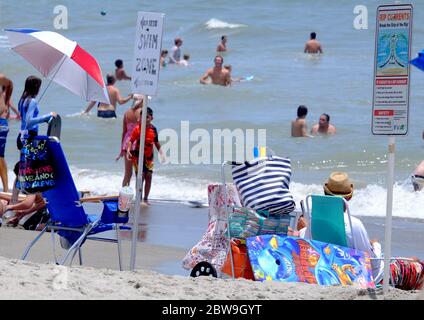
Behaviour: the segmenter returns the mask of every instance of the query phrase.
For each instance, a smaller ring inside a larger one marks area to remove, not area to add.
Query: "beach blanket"
[[[229,217],[229,222],[230,234],[232,238],[244,239],[250,237],[267,234],[287,235],[290,224],[291,216],[289,215],[275,215],[271,216],[266,212],[257,212],[252,209],[235,207],[232,211]]]
[[[306,283],[324,285],[350,285],[360,288],[376,288],[372,276],[372,270],[369,256],[366,252],[313,240],[309,240],[288,236],[264,235],[246,239],[248,254],[254,274],[255,280],[260,281],[302,282]]]
[[[209,216],[208,226],[200,241],[187,253],[182,262],[183,268],[190,270],[199,262],[206,261],[210,263],[218,270],[220,270],[226,260],[228,247],[227,226],[228,217],[225,208],[225,201],[224,186],[221,184],[210,184],[208,188]],[[227,205],[232,206],[240,206],[240,201],[235,187],[230,183],[227,187]]]

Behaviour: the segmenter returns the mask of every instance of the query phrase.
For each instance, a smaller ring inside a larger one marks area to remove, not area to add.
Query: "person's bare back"
[[[109,95],[110,105],[102,103],[99,104],[98,109],[99,110],[103,111],[108,110],[116,111],[116,106],[120,96],[120,92],[119,91],[116,87],[112,85],[108,85],[107,87],[108,95]]]
[[[117,80],[131,80],[131,77],[128,76],[123,68],[119,68],[121,69],[116,69],[115,72],[115,76]]]
[[[293,121],[292,120],[291,129],[291,136],[294,137],[306,137],[310,136],[307,134],[307,128],[306,119],[299,119],[299,118]]]
[[[310,35],[310,40],[307,41],[305,45],[304,52],[305,53],[314,54],[318,53],[322,54],[323,52],[321,45],[316,39],[316,33],[314,32],[313,31]]]
[[[320,43],[316,40],[310,40],[306,43],[304,52],[307,53],[311,53],[315,54],[318,53],[322,53],[322,49]]]

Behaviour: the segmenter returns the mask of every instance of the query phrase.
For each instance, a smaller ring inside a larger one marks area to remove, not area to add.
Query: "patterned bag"
[[[24,139],[20,155],[19,170],[17,186],[20,190],[28,194],[47,191],[55,186],[55,178],[53,162],[49,152],[48,143],[48,139],[37,139],[30,137]]]
[[[247,161],[240,165],[233,166],[232,171],[233,180],[240,194],[243,206],[259,211],[268,211],[270,215],[284,214],[292,212],[295,208],[295,203],[289,189],[291,174],[291,164],[290,159],[273,156],[269,156],[271,157],[255,159],[251,161]]]
[[[183,267],[188,270],[194,268],[199,262],[206,261],[210,263],[219,271],[227,258],[228,242],[227,233],[227,214],[225,208],[225,203],[224,186],[221,184],[213,184],[208,186],[209,214],[209,218],[208,227],[206,231],[199,242],[187,253],[182,262]],[[230,206],[240,206],[239,198],[236,189],[233,185],[227,185],[227,204]]]

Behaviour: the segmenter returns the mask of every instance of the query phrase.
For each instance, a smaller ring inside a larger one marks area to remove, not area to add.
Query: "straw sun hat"
[[[324,185],[324,191],[326,195],[341,196],[348,200],[352,197],[353,191],[353,185],[349,178],[347,174],[343,172],[332,172],[328,180]]]

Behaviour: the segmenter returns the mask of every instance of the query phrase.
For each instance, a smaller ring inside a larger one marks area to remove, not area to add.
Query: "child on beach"
[[[122,186],[128,186],[130,183],[132,175],[132,161],[128,159],[125,156],[127,149],[128,142],[130,139],[132,132],[137,125],[140,119],[140,110],[143,105],[143,97],[135,97],[134,103],[132,107],[126,111],[123,117],[123,128],[121,140],[121,149],[120,153],[116,159],[117,162],[121,157],[124,157],[125,165],[125,171]]]
[[[142,178],[142,184],[145,183],[144,192],[143,203],[149,205],[148,197],[150,192],[151,186],[154,163],[154,153],[153,146],[156,147],[162,159],[164,158],[161,148],[161,146],[158,140],[158,135],[156,127],[152,125],[153,117],[153,113],[152,109],[148,107],[147,109],[145,141],[144,152],[144,158]],[[126,153],[128,160],[132,161],[137,176],[138,172],[138,164],[140,144],[141,121],[141,117],[143,110],[140,111],[140,120],[137,126],[133,130],[127,144]],[[135,143],[135,147],[133,147]]]

